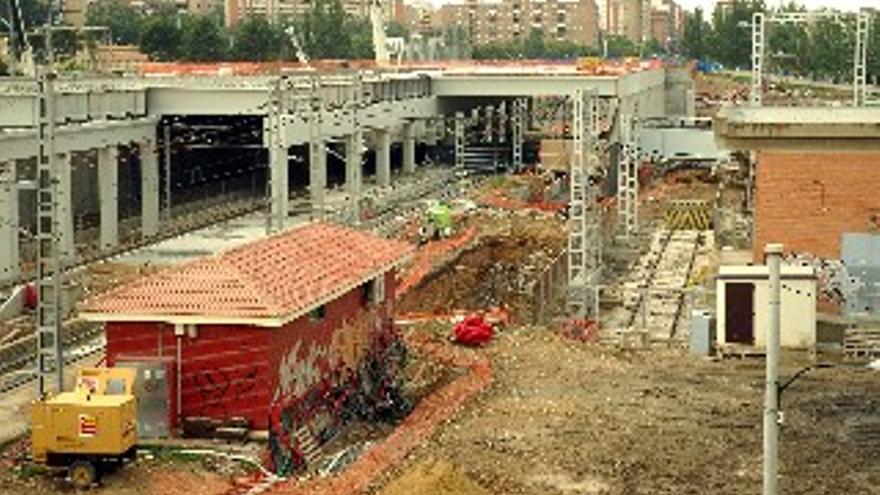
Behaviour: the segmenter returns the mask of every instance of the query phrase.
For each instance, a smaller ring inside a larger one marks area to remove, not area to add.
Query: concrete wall
[[[787,252],[807,252],[825,258],[838,259],[840,255],[841,237],[844,232],[869,232],[872,228],[872,217],[880,213],[880,152],[803,153],[760,152],[758,159],[756,185],[754,259],[760,261],[765,243],[782,242]]]
[[[801,279],[787,280],[783,279],[781,291],[781,318],[780,343],[783,348],[809,348],[814,346],[816,341],[816,296],[817,284],[815,279]],[[717,294],[716,298],[717,324],[716,340],[719,345],[726,344],[726,323],[725,319],[726,305],[725,283],[753,283],[755,287],[753,304],[754,316],[753,328],[756,347],[764,347],[769,326],[769,283],[767,278],[746,280],[740,278],[729,280],[719,278],[716,282]]]
[[[670,115],[694,116],[694,83],[688,68],[666,68],[665,96],[665,114]]]

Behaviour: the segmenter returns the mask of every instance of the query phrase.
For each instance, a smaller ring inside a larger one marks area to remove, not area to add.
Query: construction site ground
[[[351,470],[366,472],[369,478],[311,488],[286,480],[265,493],[351,494],[355,485],[377,495],[426,494],[474,495],[539,494],[738,494],[759,492],[761,480],[761,429],[764,367],[761,359],[712,360],[689,356],[685,349],[657,347],[626,349],[561,336],[558,320],[528,321],[537,300],[528,291],[528,279],[541,271],[565,243],[564,225],[553,212],[517,202],[458,213],[454,237],[422,245],[402,278],[408,285],[398,312],[427,314],[429,319],[453,312],[503,306],[514,320],[498,329],[492,342],[480,349],[463,348],[449,341],[451,322],[441,319],[402,326],[412,354],[405,379],[418,407],[401,427],[414,427],[414,435],[395,435],[390,427],[356,423],[328,449],[347,443],[399,441]],[[880,381],[876,372],[865,368],[845,367],[813,371],[794,384],[784,395],[785,421],[780,441],[780,492],[805,494],[874,494],[880,479]],[[204,495],[241,493],[248,467],[212,459],[157,455],[108,476],[96,492],[129,495],[177,494]],[[20,440],[4,447],[0,456],[0,495],[29,495],[72,491],[60,476],[48,476],[19,461],[27,440]],[[643,192],[645,223],[652,226],[666,199],[695,194],[708,199],[714,189],[698,180],[669,180]],[[91,282],[97,292],[131,276],[130,268],[121,273],[109,269]],[[789,376],[811,361],[802,353],[783,356],[782,376]],[[371,467],[378,458],[388,460],[386,471]],[[455,384],[463,384],[467,394],[456,393]]]

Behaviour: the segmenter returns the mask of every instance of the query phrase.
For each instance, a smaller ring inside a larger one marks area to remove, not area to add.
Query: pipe
[[[176,347],[176,414],[178,423],[180,423],[182,412],[182,389],[181,391],[182,383],[182,350],[181,343],[182,335],[178,332]]]
[[[782,244],[766,244],[765,249],[765,260],[769,273],[769,307],[770,323],[766,340],[766,368],[765,401],[763,423],[763,495],[777,495],[777,471],[779,414],[778,410],[779,378],[780,333],[781,319],[780,306],[781,290],[781,260],[783,249]]]

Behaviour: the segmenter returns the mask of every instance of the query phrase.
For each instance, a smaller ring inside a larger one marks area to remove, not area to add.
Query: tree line
[[[99,0],[90,6],[87,15],[87,24],[108,26],[113,34],[113,42],[119,44],[135,44],[153,60],[164,61],[182,60],[198,62],[228,60],[252,61],[289,60],[297,58],[292,35],[310,59],[356,59],[373,57],[372,32],[369,21],[347,14],[339,0],[318,0],[301,16],[272,23],[263,15],[246,15],[231,30],[224,27],[222,11],[206,15],[193,15],[179,12],[172,6],[164,6],[148,15],[121,0]]]
[[[766,24],[765,68],[769,71],[784,75],[839,82],[852,80],[856,30],[856,16],[819,16],[807,23]],[[692,59],[721,63],[725,68],[746,70],[751,68],[752,32],[752,17],[754,12],[767,12],[763,1],[753,2],[742,0],[735,0],[726,8],[716,7],[709,20],[701,9],[686,14],[681,45],[682,54]],[[868,51],[868,73],[876,79],[880,74],[880,16],[874,16],[869,30]],[[792,3],[768,12],[807,12],[804,8]]]

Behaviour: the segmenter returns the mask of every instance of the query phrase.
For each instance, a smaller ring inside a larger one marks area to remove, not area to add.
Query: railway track
[[[463,187],[475,187],[485,179],[477,177],[465,183],[450,169],[426,174],[412,184],[399,188],[393,197],[380,196],[376,199],[383,205],[374,217],[363,223],[361,227],[386,235],[392,235],[404,227],[411,216],[421,211],[421,201],[427,198],[449,199],[462,192]],[[11,392],[35,379],[33,358],[37,343],[35,335],[28,335],[0,345],[0,394]],[[85,357],[104,351],[103,326],[99,323],[75,321],[67,325],[62,332],[65,355],[65,364],[74,364]],[[214,216],[215,221],[208,223],[198,222],[196,226],[186,229],[176,229],[158,237],[111,252],[105,252],[98,256],[81,258],[69,271],[87,267],[91,263],[126,254],[169,238],[248,214],[260,208],[264,204],[261,200],[245,210]],[[342,223],[350,223],[350,212],[344,208],[327,218]]]

